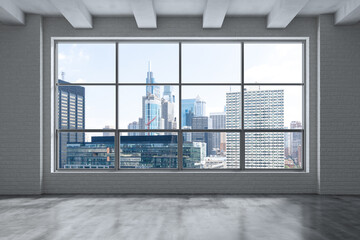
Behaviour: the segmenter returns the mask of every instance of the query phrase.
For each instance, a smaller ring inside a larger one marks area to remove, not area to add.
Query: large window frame
[[[308,168],[308,151],[306,137],[308,127],[307,116],[308,109],[307,100],[308,64],[308,58],[309,38],[305,37],[294,38],[290,37],[274,38],[168,38],[131,38],[63,37],[53,37],[51,40],[52,52],[51,50],[52,94],[52,111],[51,115],[52,133],[52,172],[76,171],[107,172],[159,171],[178,172],[189,172],[198,171],[205,172],[209,171],[230,172],[307,172]],[[179,122],[178,129],[119,129],[119,115],[118,100],[119,87],[124,86],[155,86],[153,85],[165,86],[163,85],[177,86],[179,99]],[[241,129],[181,129],[182,97],[182,87],[185,86],[239,86],[241,90]],[[244,126],[244,88],[247,86],[302,86],[302,129],[246,129]],[[57,116],[58,108],[58,86],[115,86],[115,129],[59,129]],[[119,56],[118,44],[125,43],[178,43],[179,49],[179,83],[123,83],[119,82],[118,66]],[[241,47],[241,75],[238,83],[182,83],[182,43],[238,43]],[[247,43],[302,43],[302,83],[245,83],[244,74],[244,45]],[[115,83],[70,83],[64,84],[58,83],[58,67],[57,63],[58,55],[58,43],[115,43]],[[135,169],[124,168],[120,168],[120,146],[119,141],[121,133],[128,132],[177,132],[178,142],[178,169],[159,168]],[[188,132],[234,132],[240,134],[240,168],[218,169],[183,169],[183,156],[182,152],[183,144],[183,133]],[[302,164],[301,168],[291,169],[251,169],[245,168],[245,137],[246,133],[271,133],[275,132],[288,133],[301,133],[302,137]],[[59,144],[58,137],[61,132],[105,132],[114,133],[115,137],[114,145],[115,149],[115,167],[108,169],[97,169],[59,168]]]

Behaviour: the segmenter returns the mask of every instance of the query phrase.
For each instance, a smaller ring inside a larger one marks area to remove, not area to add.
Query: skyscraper
[[[195,105],[195,116],[205,116],[206,114],[206,102],[199,97],[201,96],[197,96],[196,98]]]
[[[302,138],[302,134],[299,132],[292,132],[291,134],[290,132],[289,147],[289,153],[290,157],[294,160],[294,163],[300,167],[301,167],[301,160]],[[303,127],[302,126],[301,122],[297,121],[292,121],[290,124],[290,129],[300,129]]]
[[[175,96],[173,93],[171,86],[165,86],[163,94],[161,97],[160,86],[156,85],[146,85],[146,91],[145,96],[142,97],[142,116],[140,117],[138,122],[134,121],[128,125],[128,129],[173,129],[177,128],[177,124],[175,114]],[[148,70],[146,80],[146,84],[154,84],[156,83],[155,79],[151,70],[151,64],[149,61],[148,66]],[[144,135],[144,133],[129,133],[129,136]],[[153,135],[156,133],[147,133],[147,135]]]
[[[212,144],[212,135],[207,132],[193,132],[192,135],[192,142],[202,142],[206,143],[206,149],[207,156],[211,154],[212,154],[213,147]],[[212,123],[210,118],[206,116],[196,116],[198,117],[193,117],[192,122],[192,129],[212,129]]]
[[[226,92],[226,129],[241,129],[241,92]],[[226,154],[227,168],[240,168],[240,138],[239,134],[231,132],[226,132]]]
[[[221,112],[217,113],[210,113],[210,118],[212,121],[212,128],[215,129],[224,129],[226,126],[226,116],[225,112]],[[222,133],[213,133],[213,135],[212,144],[213,148],[218,149],[220,152],[221,134]]]
[[[182,121],[181,125],[182,127],[187,126],[191,126],[192,124],[192,118],[196,116],[205,116],[206,114],[206,102],[199,97],[201,96],[198,96],[194,99],[182,99],[182,114],[181,112]]]
[[[252,129],[282,129],[284,126],[284,90],[263,90],[247,91],[245,88],[244,95],[244,113],[245,111],[244,122],[245,128]],[[284,133],[274,132],[269,133],[247,133],[245,137],[245,166],[248,168],[284,168],[285,164],[284,149]],[[237,92],[232,92],[226,94],[226,128],[241,128],[241,93]],[[226,144],[227,154],[227,167],[239,167],[240,161],[239,150],[238,148],[240,139],[235,134],[227,133],[227,140]]]
[[[164,127],[160,124],[164,123],[161,118],[161,105],[160,90],[160,86],[154,85],[146,85],[146,95],[142,97],[142,124],[141,129],[161,129]],[[148,64],[148,70],[146,80],[146,84],[151,84],[156,83],[155,79],[151,70],[151,61]],[[148,135],[153,135],[152,133]]]
[[[182,118],[181,127],[190,126],[192,125],[192,119],[195,115],[195,108],[196,110],[195,104],[196,100],[194,99],[182,99],[181,105],[182,103],[181,118]]]
[[[160,98],[160,86],[153,85],[149,85],[147,86],[146,87],[146,96],[149,95],[154,95],[159,98]],[[147,84],[151,84],[156,83],[155,80],[155,78],[153,76],[153,72],[151,70],[151,63],[149,60],[148,65],[148,70],[147,74],[146,81]]]
[[[58,86],[58,119],[59,129],[85,129],[85,88],[80,86]],[[67,159],[67,144],[77,142],[84,142],[84,133],[74,133],[70,132],[66,133],[60,134],[59,139],[59,144],[60,148],[59,155],[59,167],[63,168],[66,163]],[[65,84],[68,82],[61,80],[57,80],[61,84]]]

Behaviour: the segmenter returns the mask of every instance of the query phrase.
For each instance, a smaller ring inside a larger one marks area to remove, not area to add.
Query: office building
[[[244,122],[245,128],[256,129],[280,129],[284,127],[284,90],[245,90],[244,101]],[[273,132],[271,133],[248,133],[245,137],[245,167],[250,168],[269,168],[271,169],[284,168],[285,164],[285,160],[284,145],[285,137],[283,132]],[[239,110],[241,103],[241,94],[238,92],[230,92],[226,94],[226,128],[241,128],[241,114]],[[226,150],[227,148],[227,167],[239,167],[240,161],[240,149],[238,148],[240,140],[240,135],[233,133],[227,133]]]
[[[59,116],[58,121],[59,129],[72,129],[72,130],[85,128],[85,88],[80,86],[58,86],[58,112]],[[84,136],[85,138],[85,133],[79,133],[70,132],[59,135],[59,145],[60,149],[59,154],[59,167],[63,168],[66,163],[67,165],[67,143],[83,142],[85,141]],[[68,82],[59,79],[58,82],[60,84],[68,84]]]
[[[210,113],[210,117],[212,124],[212,129],[225,129],[226,127],[226,113],[224,112],[220,112],[218,113]],[[220,146],[222,142],[221,141],[221,134],[223,133],[213,133],[212,145],[214,149],[219,152],[220,151],[221,153],[221,148]]]
[[[213,144],[212,137],[213,139],[212,133],[206,132],[201,132],[201,128],[202,129],[212,129],[212,123],[210,118],[206,116],[196,116],[198,117],[193,117],[192,122],[192,129],[200,130],[199,132],[192,132],[192,141],[195,142],[202,142],[206,143],[207,147],[207,151],[206,152],[207,156],[211,154],[214,154],[213,148]]]

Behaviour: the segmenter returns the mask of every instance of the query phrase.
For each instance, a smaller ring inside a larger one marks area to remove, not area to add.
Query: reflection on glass
[[[181,125],[183,129],[232,129],[241,128],[241,107],[240,86],[183,86],[182,89],[182,109],[181,118],[182,122]]]
[[[58,51],[57,57],[58,69],[58,79],[60,79],[72,83],[115,83],[115,43],[60,43],[57,45]]]
[[[165,133],[153,132],[149,133],[141,132],[130,132],[128,133],[122,133],[120,137],[120,168],[139,168],[143,169],[156,168],[177,168],[178,154],[178,142],[177,133]]]
[[[58,86],[58,119],[59,129],[113,129],[115,125],[115,87],[109,86],[103,87],[105,86]]]
[[[177,129],[178,127],[178,86],[168,86],[170,85],[162,86],[157,85],[153,86],[119,86],[119,129]]]
[[[302,125],[302,109],[303,105],[302,94],[302,86],[247,86],[244,91],[244,122],[245,128],[252,129],[288,129],[293,121],[299,122]]]
[[[240,168],[240,134],[233,132],[183,132],[183,167],[190,169],[217,169]]]
[[[241,83],[241,43],[182,43],[182,83]]]
[[[302,43],[245,43],[244,48],[244,79],[245,83],[303,83],[303,47]]]
[[[88,132],[63,132],[59,134],[59,169],[67,169],[71,168],[80,169],[99,169],[114,168],[115,151],[114,146],[114,132],[104,132],[100,133]]]
[[[302,132],[292,132],[288,133],[280,132],[258,132],[256,133],[246,133],[245,138],[245,167],[249,169],[297,169],[302,168]]]
[[[119,51],[119,82],[124,83],[153,83],[155,77],[157,83],[179,83],[179,43],[121,43],[118,45]],[[148,71],[148,75],[143,75]]]

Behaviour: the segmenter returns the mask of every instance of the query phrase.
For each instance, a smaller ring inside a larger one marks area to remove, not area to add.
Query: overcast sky
[[[187,83],[240,83],[241,73],[241,45],[235,43],[223,44],[182,44],[182,82]],[[302,44],[245,44],[245,83],[302,83]],[[161,83],[177,83],[179,79],[179,69],[178,44],[151,44],[130,43],[119,45],[119,82],[128,82],[145,83],[146,75],[148,68],[148,62],[151,61],[151,66],[156,82]],[[58,45],[58,71],[59,79],[62,79],[62,72],[65,72],[65,81],[75,83],[115,83],[115,44],[111,43],[103,44],[78,44],[69,43]],[[101,87],[87,86],[85,90],[86,94],[86,129],[102,128],[106,125],[115,126],[115,88],[111,86]],[[127,128],[128,123],[138,120],[141,115],[141,99],[145,94],[145,86],[121,86],[119,90],[119,128]],[[182,99],[200,97],[207,102],[207,115],[212,112],[223,112],[225,104],[225,94],[229,91],[240,91],[240,86],[208,86],[204,87],[194,86],[184,86],[182,90]],[[302,111],[301,87],[288,86],[264,87],[260,90],[271,89],[285,89],[285,126],[289,126],[291,121],[301,121]],[[177,104],[179,99],[179,87],[173,87]],[[258,90],[260,87],[245,87],[249,90]]]

